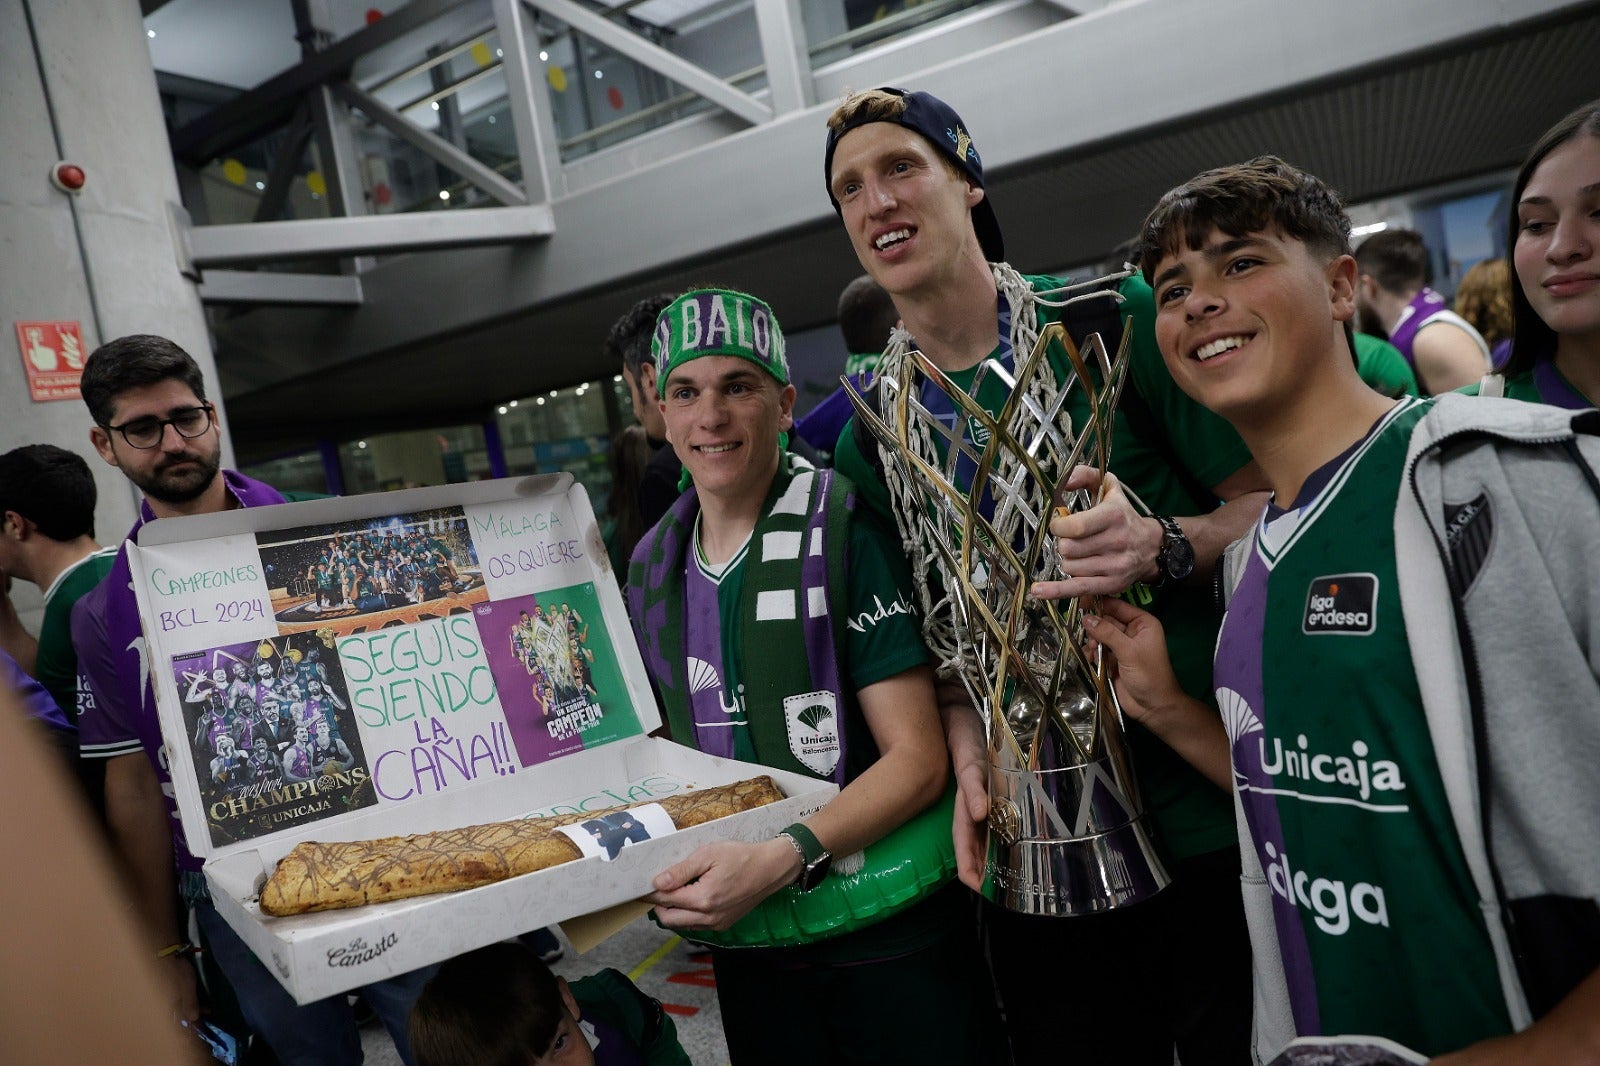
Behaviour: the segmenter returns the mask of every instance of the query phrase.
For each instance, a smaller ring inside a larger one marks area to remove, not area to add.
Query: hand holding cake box
[[[618,821],[630,808],[621,806],[601,810],[485,824],[416,835],[349,842],[300,842],[279,863],[260,893],[260,908],[266,915],[283,916],[350,907],[471,888],[573,861],[585,855],[572,835],[562,832],[565,827]],[[676,829],[684,829],[780,800],[784,796],[770,777],[761,777],[667,797],[658,803]]]

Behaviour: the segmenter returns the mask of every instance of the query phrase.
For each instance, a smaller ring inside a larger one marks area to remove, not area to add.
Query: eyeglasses
[[[147,417],[131,420],[120,425],[107,425],[105,429],[118,431],[130,447],[138,449],[151,449],[159,446],[163,438],[166,426],[171,425],[182,438],[196,438],[207,432],[213,425],[214,407],[208,403],[200,406],[180,409],[165,419]]]

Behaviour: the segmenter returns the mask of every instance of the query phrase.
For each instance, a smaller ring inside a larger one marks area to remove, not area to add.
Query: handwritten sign
[[[149,613],[143,623],[161,632],[163,646],[171,653],[179,654],[273,636],[278,632],[271,615],[267,585],[251,538],[221,538],[214,540],[146,549],[146,591]]]
[[[548,499],[517,500],[467,506],[464,510],[491,598],[498,600],[585,580],[593,570],[576,517],[569,511],[554,509]]]
[[[470,783],[484,776],[513,774],[518,769],[504,715],[474,618],[468,613],[407,626],[345,636],[336,643],[355,717],[367,741],[374,784],[380,801],[396,802]]]
[[[622,787],[601,789],[579,796],[572,796],[551,804],[528,812],[525,817],[534,818],[565,814],[573,814],[619,806],[634,805],[651,802],[675,794],[690,790],[693,786],[675,775],[658,771]]]

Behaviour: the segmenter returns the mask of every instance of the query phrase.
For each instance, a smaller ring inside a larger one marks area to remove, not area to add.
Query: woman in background
[[[1514,325],[1511,296],[1511,269],[1506,259],[1497,257],[1479,261],[1467,271],[1458,287],[1454,305],[1455,312],[1477,329],[1491,347],[1491,362],[1496,369],[1503,367],[1510,354]]]
[[[652,451],[644,428],[637,424],[626,426],[613,440],[608,459],[612,479],[609,499],[602,522],[602,533],[613,570],[620,584],[625,580],[629,560],[634,547],[646,532],[639,504],[639,486]]]
[[[1549,130],[1534,147],[1518,175],[1514,188],[1510,241],[1514,271],[1511,288],[1515,330],[1510,358],[1502,373],[1486,378],[1484,392],[1575,409],[1593,407],[1600,398],[1600,99],[1574,110]]]

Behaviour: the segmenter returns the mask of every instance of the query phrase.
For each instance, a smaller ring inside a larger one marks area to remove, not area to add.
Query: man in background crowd
[[[1364,330],[1376,334],[1380,329],[1414,369],[1423,395],[1447,392],[1478,381],[1490,368],[1490,349],[1476,329],[1451,310],[1443,297],[1429,287],[1434,273],[1421,235],[1408,229],[1386,229],[1367,238],[1354,252],[1360,275],[1360,318]]]
[[[844,374],[858,390],[866,387],[899,317],[890,294],[868,275],[862,275],[848,284],[840,295],[837,313],[839,326],[847,349]],[[831,454],[841,431],[853,412],[843,387],[832,392],[795,423],[796,434],[818,452]]]
[[[652,451],[638,485],[638,505],[642,530],[649,530],[678,497],[681,466],[674,451],[666,442],[665,423],[657,402],[656,370],[651,358],[651,342],[657,316],[674,298],[668,294],[658,294],[638,301],[612,325],[605,342],[605,350],[608,360],[620,361],[624,379],[629,389],[634,416],[645,431]]]
[[[70,622],[73,605],[102,579],[112,566],[117,549],[102,549],[94,539],[94,513],[98,494],[88,464],[77,454],[50,444],[22,446],[0,456],[0,584],[14,577],[36,584],[44,594],[44,611],[37,640],[21,629],[20,624],[0,625],[0,646],[45,687],[73,727],[72,746],[76,755],[76,723],[78,715],[77,660],[71,638]],[[98,766],[74,758],[75,769],[94,810],[103,812],[103,777]],[[7,594],[0,590],[0,618],[16,619]]]

